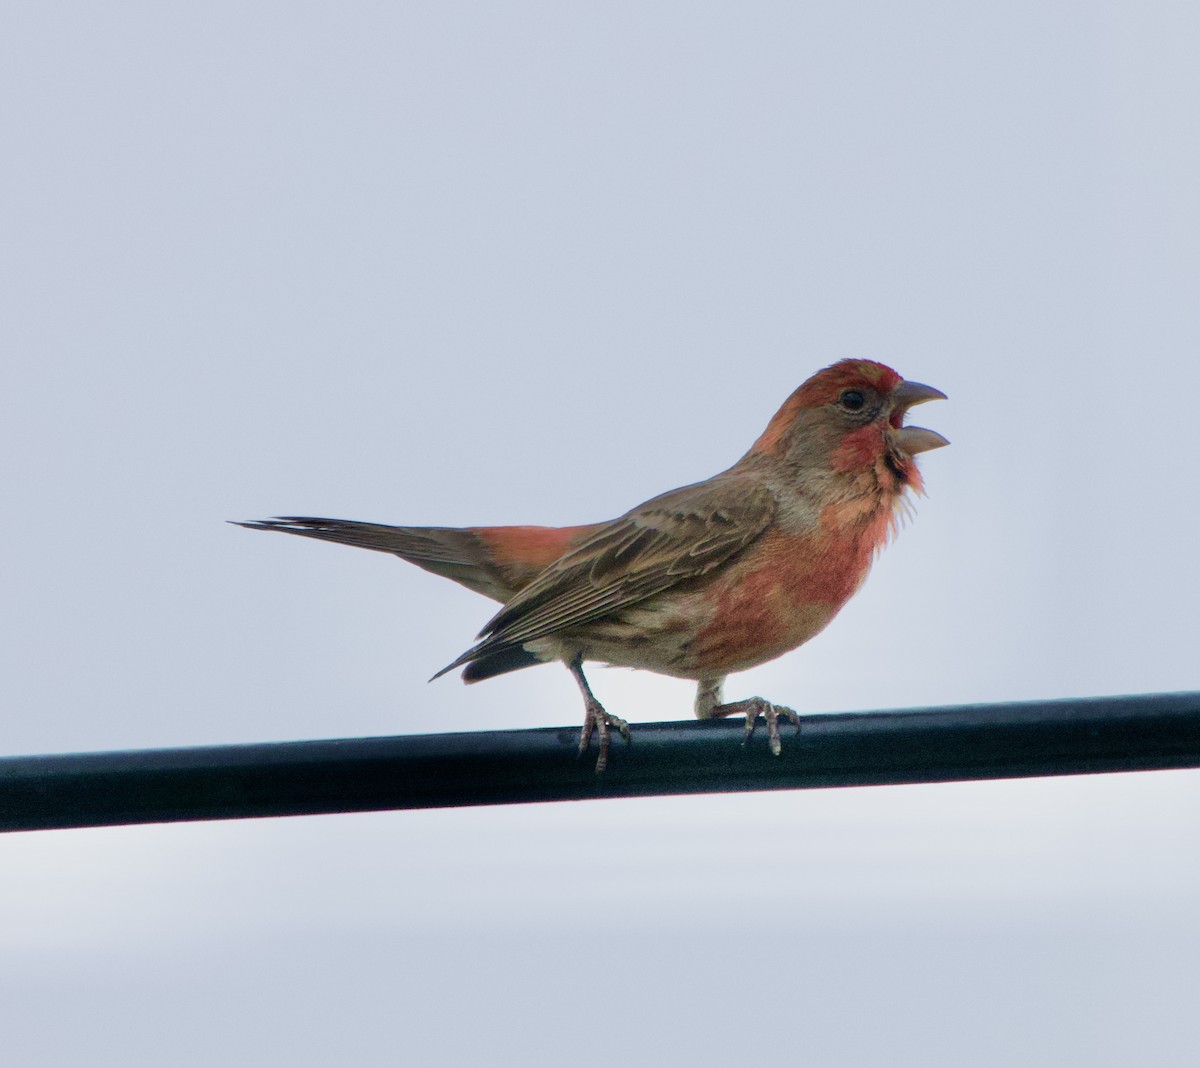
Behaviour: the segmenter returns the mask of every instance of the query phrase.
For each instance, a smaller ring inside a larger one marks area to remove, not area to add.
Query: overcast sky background
[[[0,11],[0,464],[6,520],[0,529],[0,754],[576,724],[580,700],[566,671],[546,666],[475,687],[426,679],[467,645],[493,607],[468,591],[383,556],[232,528],[224,520],[303,513],[402,523],[575,523],[611,517],[653,494],[713,474],[739,457],[787,394],[814,370],[844,355],[877,358],[950,394],[919,417],[954,443],[922,460],[930,496],[830,630],[799,651],[730,681],[731,698],[760,693],[808,712],[1199,688],[1196,432],[1200,339],[1200,11],[1193,3],[1017,3],[4,4]],[[1200,772],[62,831],[0,837],[0,1018],[6,1062],[17,1064],[751,1063],[781,1058],[817,1064],[1193,1064],[1200,974]],[[598,696],[632,721],[690,716],[690,684],[595,668]]]

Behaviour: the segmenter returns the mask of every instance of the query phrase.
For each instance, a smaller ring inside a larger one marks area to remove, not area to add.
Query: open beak
[[[902,381],[892,392],[892,413],[890,419],[892,428],[889,435],[896,448],[909,455],[913,455],[948,445],[949,441],[943,436],[926,428],[902,425],[904,417],[910,407],[936,399],[947,399],[945,394],[933,387],[918,382]]]

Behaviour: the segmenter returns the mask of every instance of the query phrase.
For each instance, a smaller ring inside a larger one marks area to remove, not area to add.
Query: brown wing
[[[649,501],[599,529],[577,547],[563,555],[509,601],[480,632],[481,641],[437,674],[441,675],[471,661],[521,647],[524,643],[566,631],[608,616],[684,581],[707,574],[759,537],[772,520],[776,507],[773,495],[759,483],[739,476],[729,476],[677,489]]]

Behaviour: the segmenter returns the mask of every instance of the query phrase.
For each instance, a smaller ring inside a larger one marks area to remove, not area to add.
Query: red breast
[[[696,634],[689,648],[697,669],[707,674],[725,674],[763,663],[804,643],[822,630],[865,580],[875,552],[887,539],[891,513],[881,511],[866,523],[840,523],[836,506],[826,506],[819,529],[804,534],[788,534],[778,529],[770,530],[737,561],[713,579],[703,596],[711,612],[705,625]]]

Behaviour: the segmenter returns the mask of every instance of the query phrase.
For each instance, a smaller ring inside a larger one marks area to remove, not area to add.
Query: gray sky
[[[876,358],[951,395],[920,416],[954,444],[923,459],[929,498],[830,630],[796,653],[730,681],[731,697],[760,693],[806,712],[1198,688],[1194,398],[1200,393],[1200,149],[1194,4],[1003,4],[7,4],[0,16],[1,467],[8,519],[1,534],[0,752],[10,754],[576,723],[580,702],[566,671],[544,667],[473,687],[424,680],[466,646],[492,607],[468,591],[379,555],[242,531],[222,522],[284,513],[438,524],[595,521],[732,463],[798,382],[841,355]],[[822,1064],[1188,1064],[1194,1055],[1200,774],[1148,775],[352,816],[15,835],[0,838],[0,1019],[13,1064],[396,1063],[724,1063],[798,1054]],[[690,715],[689,684],[595,668],[600,699],[635,722]]]

